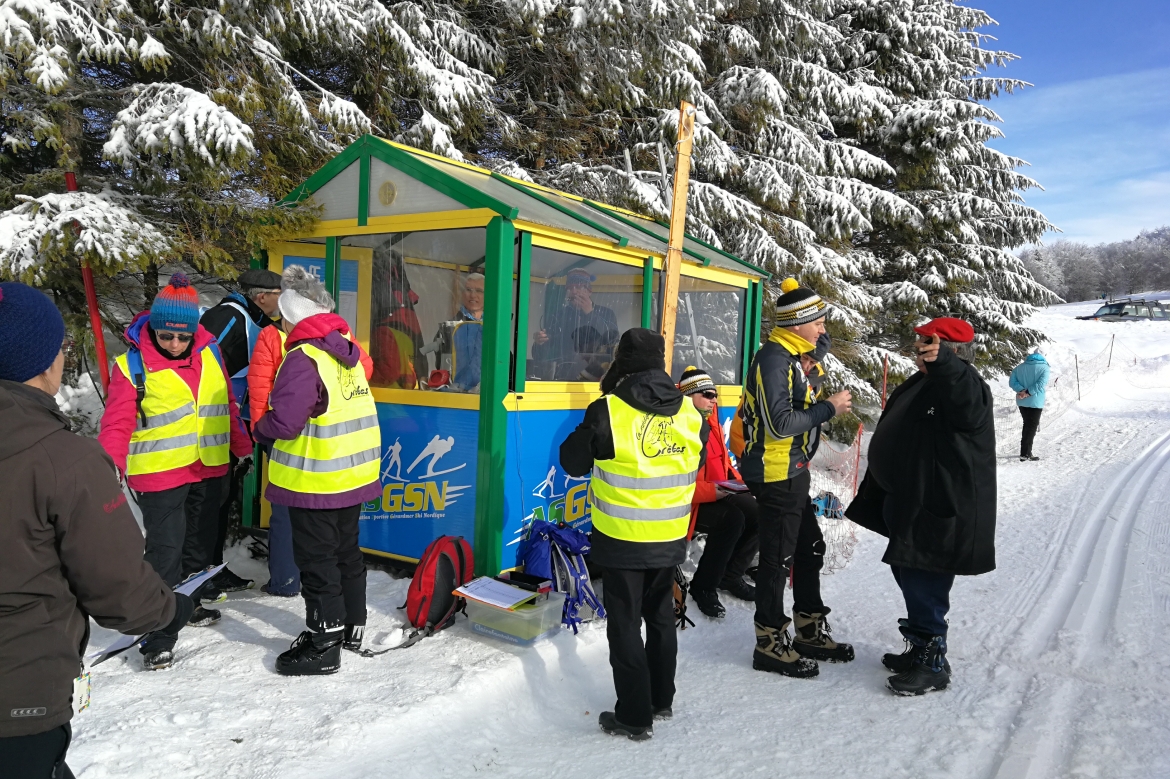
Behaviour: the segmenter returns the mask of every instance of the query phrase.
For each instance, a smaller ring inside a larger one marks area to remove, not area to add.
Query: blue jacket
[[[1027,356],[1022,364],[1016,367],[1010,375],[1009,382],[1010,387],[1017,392],[1027,391],[1030,396],[1016,401],[1018,406],[1033,408],[1044,408],[1045,398],[1051,368],[1042,354],[1034,353]]]

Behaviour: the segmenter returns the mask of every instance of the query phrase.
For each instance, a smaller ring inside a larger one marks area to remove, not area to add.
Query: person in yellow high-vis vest
[[[674,568],[684,561],[696,477],[703,459],[708,430],[694,406],[686,400],[664,369],[665,344],[661,335],[639,327],[622,334],[613,361],[601,382],[602,397],[589,405],[583,421],[560,446],[560,462],[567,475],[578,477],[591,473],[592,537],[591,561],[603,569],[603,592],[611,664],[617,698],[615,710],[600,714],[599,723],[604,732],[640,740],[652,737],[654,720],[672,716],[677,646],[673,608]],[[646,642],[641,641],[641,622],[646,621]]]
[[[286,268],[279,303],[282,316],[292,328],[286,339],[287,352],[279,368],[268,401],[269,411],[255,423],[254,433],[259,443],[271,446],[265,497],[272,503],[287,506],[291,522],[294,560],[300,572],[308,628],[276,662],[276,671],[288,675],[327,674],[339,670],[341,647],[359,651],[366,618],[366,570],[357,538],[361,503],[380,496],[379,466],[382,452],[379,422],[363,362],[364,350],[348,336],[348,323],[333,312],[333,301],[321,282],[296,265]]]
[[[218,528],[219,509],[225,497],[230,451],[240,458],[250,457],[252,444],[239,419],[238,408],[214,337],[198,323],[198,294],[185,275],[177,272],[156,296],[149,311],[140,313],[124,333],[132,348],[116,359],[98,440],[115,463],[136,496],[146,534],[145,559],[170,587],[212,563]],[[140,648],[147,669],[162,669],[172,664],[177,632],[159,631]],[[202,599],[214,601],[221,596],[206,586],[195,600],[197,606],[188,624],[203,627],[219,621],[221,612],[199,605]]]

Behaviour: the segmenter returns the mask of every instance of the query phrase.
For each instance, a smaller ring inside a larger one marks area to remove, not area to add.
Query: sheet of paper
[[[520,604],[537,597],[537,593],[525,590],[496,580],[490,577],[481,577],[465,585],[456,589],[455,594],[472,599],[485,604],[509,610]]]
[[[142,636],[136,636],[122,635],[105,649],[90,654],[86,657],[87,665],[93,667],[134,646],[141,641]],[[175,591],[190,596],[210,578],[216,575],[225,567],[226,563],[210,569],[187,581],[175,587]]]

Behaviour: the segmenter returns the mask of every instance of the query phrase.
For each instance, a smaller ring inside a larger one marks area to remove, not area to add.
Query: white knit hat
[[[334,309],[334,301],[325,288],[323,283],[300,265],[289,265],[282,274],[282,291],[277,303],[282,317],[294,326],[308,317],[324,313],[331,313]]]

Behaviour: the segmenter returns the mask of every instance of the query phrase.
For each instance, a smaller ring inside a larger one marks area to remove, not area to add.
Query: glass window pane
[[[611,361],[614,349],[621,334],[627,330],[641,325],[643,268],[615,263],[534,246],[531,255],[526,377],[530,380],[598,382]]]
[[[376,158],[372,158],[369,185],[369,216],[374,217],[466,209],[462,204]]]
[[[456,230],[407,232],[354,236],[343,239],[343,245],[369,248],[372,259],[372,287],[370,291],[370,352],[375,368],[371,385],[377,387],[464,392],[479,392],[484,284],[485,227]]]
[[[736,385],[741,383],[742,363],[742,339],[740,330],[747,290],[687,276],[681,276],[680,283],[672,372],[672,377],[677,382],[687,366],[694,366],[706,371],[717,385]]]

